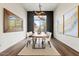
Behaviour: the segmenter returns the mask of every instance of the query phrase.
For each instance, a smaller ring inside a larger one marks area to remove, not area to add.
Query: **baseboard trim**
[[[25,43],[25,37],[24,39],[18,42],[12,46],[8,48],[0,53],[0,56],[17,56],[18,53],[22,50],[25,45],[26,41]]]

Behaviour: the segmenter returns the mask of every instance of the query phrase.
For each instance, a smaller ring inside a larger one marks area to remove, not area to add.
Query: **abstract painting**
[[[41,15],[39,18],[36,14],[34,17],[34,32],[45,32],[47,30],[46,21],[47,16],[45,15]]]
[[[78,30],[79,32],[78,25],[79,27],[78,23],[79,19],[78,21],[78,7],[72,9],[71,10],[64,14],[64,34],[71,36],[78,37]]]
[[[7,32],[13,32],[22,31],[23,29],[23,22],[22,18],[21,18],[17,16],[11,12],[4,8],[4,15],[3,19],[4,17],[3,22],[3,27],[4,33]]]
[[[63,34],[63,16],[59,16],[61,17],[58,17],[57,22],[57,32],[61,34]]]

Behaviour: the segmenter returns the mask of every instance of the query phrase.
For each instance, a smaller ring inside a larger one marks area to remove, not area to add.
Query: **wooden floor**
[[[52,39],[52,41],[51,39],[52,43],[60,54],[63,56],[79,56],[79,52],[76,51],[71,48],[63,43],[56,39]],[[0,56],[17,56],[20,51],[24,48],[25,44],[25,39],[20,42],[16,44],[11,47],[0,53]]]
[[[25,46],[25,39],[23,40],[9,48],[4,51],[0,53],[0,56],[17,56],[17,55]]]
[[[59,53],[63,56],[79,56],[79,52],[76,51],[63,43],[55,38],[53,40],[52,38],[52,43]]]

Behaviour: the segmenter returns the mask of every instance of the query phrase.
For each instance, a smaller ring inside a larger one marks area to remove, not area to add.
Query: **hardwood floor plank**
[[[0,53],[0,56],[15,56],[24,48],[25,44],[25,39],[23,40],[18,43],[17,43],[11,47]]]
[[[58,52],[63,56],[79,56],[79,52],[76,51],[70,47],[60,41],[55,38],[51,40],[53,45],[54,45]]]

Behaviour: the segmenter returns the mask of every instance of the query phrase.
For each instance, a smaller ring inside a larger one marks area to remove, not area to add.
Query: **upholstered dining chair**
[[[45,34],[45,32],[41,32],[41,34]]]
[[[29,37],[30,36],[33,34],[31,30],[29,33]]]
[[[45,43],[47,43],[51,48],[51,37],[52,33],[50,32],[45,33],[48,35],[48,38],[46,38]]]
[[[32,36],[32,31],[26,33],[27,39],[27,48],[29,44],[32,43],[32,39],[31,34]]]

